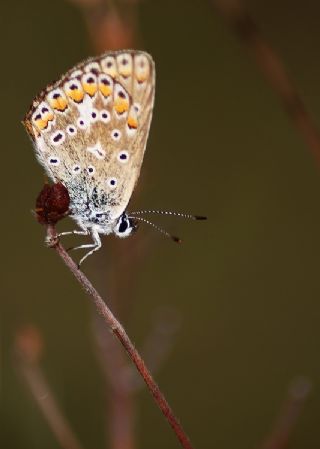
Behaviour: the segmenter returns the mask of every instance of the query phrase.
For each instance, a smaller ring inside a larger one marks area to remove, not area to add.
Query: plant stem
[[[300,94],[289,76],[283,61],[271,46],[261,32],[258,25],[241,0],[211,0],[212,4],[229,23],[241,42],[248,48],[266,80],[270,85],[276,95],[277,95],[293,124],[300,134],[316,161],[318,166],[320,166],[320,134],[315,124],[313,119],[308,111]]]
[[[39,362],[39,358],[41,350],[42,341],[41,336],[35,328],[31,327],[26,327],[16,334],[15,356],[16,368],[28,387],[33,397],[62,449],[82,449],[82,446],[74,433],[68,421],[64,415],[46,378],[42,370]]]
[[[113,314],[91,283],[84,274],[77,266],[59,241],[55,227],[51,225],[47,225],[47,238],[48,246],[52,247],[59,255],[94,303],[98,311],[104,319],[107,324],[123,346],[139,372],[143,378],[155,401],[168,421],[184,449],[193,449],[189,439],[158,386],[145,364],[143,360],[126,333],[123,327]]]
[[[312,389],[312,385],[309,379],[302,377],[294,380],[290,386],[288,393],[277,417],[270,433],[260,446],[259,444],[260,449],[285,449],[295,428],[297,421],[300,416],[306,401],[308,398]]]

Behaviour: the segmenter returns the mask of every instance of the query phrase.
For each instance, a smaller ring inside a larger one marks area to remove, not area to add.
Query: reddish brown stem
[[[273,48],[269,44],[265,38],[261,33],[259,28],[249,11],[245,8],[240,0],[211,0],[213,4],[229,23],[239,38],[247,47],[265,78],[282,103],[284,108],[295,127],[299,131],[307,146],[315,158],[316,162],[320,167],[320,136],[319,131],[315,125],[312,118],[307,110],[301,97],[290,78],[281,59]]]
[[[41,336],[35,328],[30,326],[21,330],[17,335],[15,349],[16,363],[18,371],[21,375],[26,383],[34,399],[60,445],[64,449],[82,449],[81,445],[60,408],[43,372],[39,363],[39,359],[41,350],[42,342]]]
[[[133,393],[131,390],[131,378],[127,375],[129,363],[125,354],[121,347],[105,325],[104,321],[101,316],[95,313],[94,320],[94,333],[96,337],[97,347],[97,356],[104,373],[104,377],[108,391],[108,403],[109,413],[106,414],[106,426],[109,430],[109,444],[106,446],[111,449],[135,449],[135,434],[134,430],[135,420],[135,410]],[[141,378],[134,369],[135,374],[143,384],[143,382]],[[135,369],[130,362],[130,368]]]
[[[270,433],[263,443],[260,445],[260,449],[285,449],[288,445],[289,440],[292,434],[298,419],[300,416],[305,403],[309,396],[312,388],[311,382],[305,378],[297,378],[291,385],[289,389],[288,394],[275,421],[274,425]]]
[[[137,7],[136,2],[132,1],[123,2],[115,2],[111,0],[70,0],[82,10],[83,16],[87,26],[91,41],[95,50],[98,54],[112,49],[135,48],[139,40],[138,32]],[[123,5],[120,7],[120,3]]]
[[[139,372],[143,378],[155,401],[168,421],[184,449],[192,449],[191,443],[178,420],[175,416],[171,408],[145,364],[143,360],[131,341],[120,323],[115,317],[91,283],[84,274],[77,266],[61,244],[58,239],[55,227],[51,225],[47,225],[47,241],[49,246],[56,250],[56,251],[87,293],[99,312],[125,349]]]
[[[117,449],[135,449],[135,442],[133,437],[134,433],[134,429],[135,405],[132,399],[132,394],[128,391],[112,389],[112,401],[110,401],[111,413],[112,419],[108,418],[110,433],[110,448]]]

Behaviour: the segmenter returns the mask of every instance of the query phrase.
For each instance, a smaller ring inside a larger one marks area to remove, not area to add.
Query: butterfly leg
[[[63,232],[58,234],[57,237],[59,238],[63,236],[72,235],[87,235],[90,233],[88,229],[80,226],[81,228],[81,230],[76,230]],[[67,251],[68,252],[74,248],[72,247],[70,248],[68,248]]]
[[[89,233],[88,229],[84,228],[81,230],[76,230],[63,232],[58,234],[58,237],[69,235],[88,235]]]
[[[76,230],[64,232],[57,234],[55,240],[58,241],[60,237],[68,235],[88,235],[89,233],[88,229],[84,228],[81,228],[81,230]],[[51,246],[52,242],[51,241],[51,237],[47,238],[47,236],[45,241],[47,245]]]
[[[80,267],[80,266],[87,257],[91,255],[96,251],[101,248],[102,245],[100,237],[98,232],[93,230],[92,229],[91,234],[93,240],[93,244],[85,244],[72,248],[69,249],[72,250],[76,250],[78,249],[93,248],[83,256],[80,260],[78,264],[79,269]]]

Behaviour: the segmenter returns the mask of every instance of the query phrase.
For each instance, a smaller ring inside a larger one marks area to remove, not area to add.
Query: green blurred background
[[[144,226],[133,239],[147,239],[149,246],[137,263],[130,264],[132,242],[104,238],[103,252],[90,258],[83,269],[103,294],[112,296],[109,282],[125,282],[130,310],[122,319],[135,344],[141,347],[160,308],[168,308],[179,316],[180,325],[167,358],[155,376],[196,448],[258,448],[268,434],[286,396],[288,387],[296,376],[306,376],[313,384],[312,391],[291,436],[289,448],[313,449],[320,446],[319,347],[320,290],[319,261],[320,246],[319,167],[250,56],[215,9],[206,1],[179,0],[158,2],[149,0],[138,4],[138,27],[141,40],[140,47],[150,52],[156,61],[157,81],[155,110],[138,193],[133,200],[132,208],[158,208],[207,214],[210,221],[197,223],[176,219],[154,219],[184,239],[183,245],[177,246]],[[41,365],[59,404],[84,448],[98,449],[111,446],[105,440],[105,387],[100,367],[95,356],[91,306],[85,295],[54,252],[44,247],[44,229],[36,223],[30,211],[43,184],[43,171],[35,159],[31,144],[20,122],[36,93],[74,64],[94,53],[81,12],[77,6],[65,0],[2,1],[0,10],[2,67],[1,71],[2,223],[2,400],[2,447],[10,449],[55,449],[60,447],[17,371],[13,349],[16,334],[26,323],[35,326],[42,335],[45,347]],[[297,2],[286,0],[253,0],[246,3],[265,36],[280,55],[314,119],[320,125],[320,5],[312,0]],[[145,388],[136,397],[136,448],[178,448],[176,439]],[[124,270],[116,273],[118,252],[129,262]],[[67,220],[59,224],[59,229],[71,229],[74,224]]]

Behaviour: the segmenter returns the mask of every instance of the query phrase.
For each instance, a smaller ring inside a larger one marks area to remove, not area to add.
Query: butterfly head
[[[109,234],[114,233],[118,237],[123,238],[127,237],[131,235],[137,230],[138,226],[138,220],[133,217],[129,216],[125,210],[119,217],[115,219],[111,219],[109,213],[97,211],[90,211],[90,216],[85,218],[86,220],[79,219],[81,225],[86,228],[94,228],[98,233],[105,234]]]
[[[113,231],[115,235],[121,238],[123,238],[127,237],[131,235],[136,231],[138,227],[137,221],[134,217],[129,217],[127,213],[123,212],[117,220],[114,228]]]

